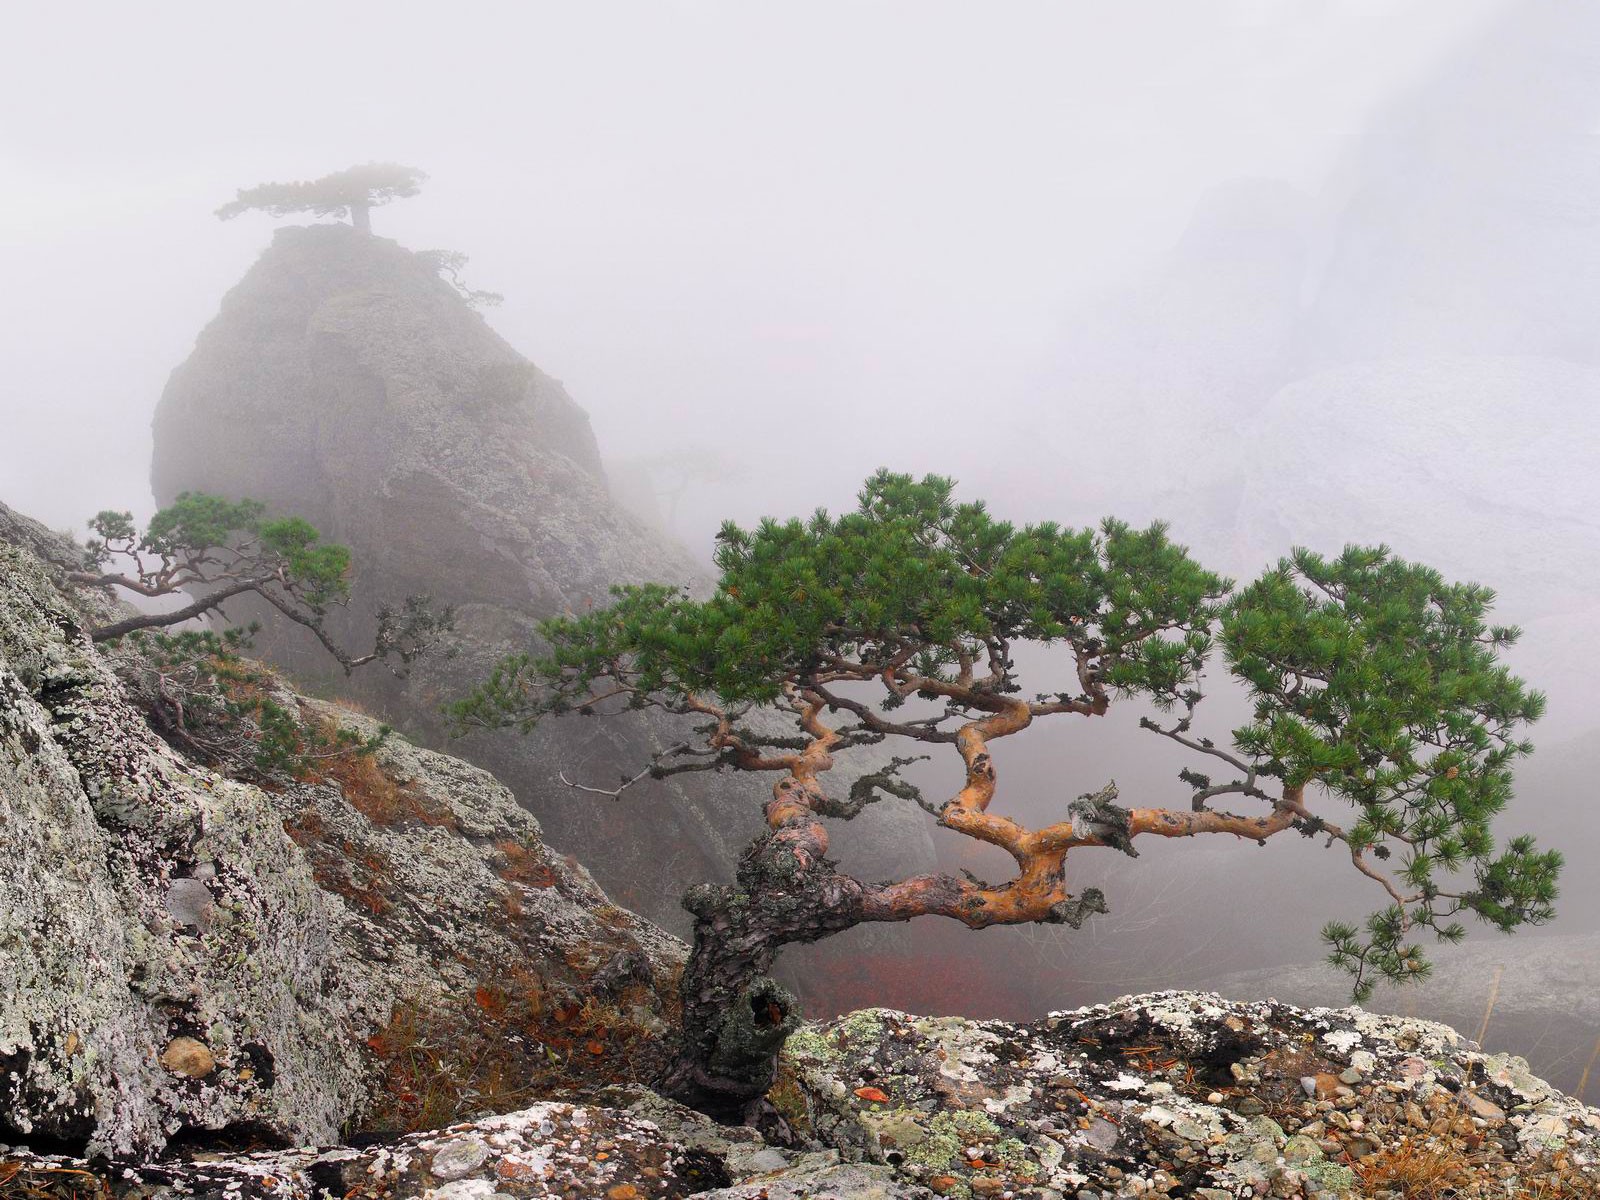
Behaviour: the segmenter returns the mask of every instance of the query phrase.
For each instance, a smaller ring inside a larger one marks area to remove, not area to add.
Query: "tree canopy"
[[[414,197],[428,176],[418,169],[393,163],[373,162],[351,167],[310,181],[268,182],[237,191],[236,199],[216,209],[216,216],[226,221],[251,210],[261,210],[277,218],[307,212],[317,216],[349,216],[354,227],[370,233],[370,209],[398,199]]]
[[[399,607],[381,608],[372,650],[352,656],[330,635],[325,623],[330,607],[349,600],[351,555],[346,546],[324,542],[314,526],[299,517],[266,517],[264,504],[248,499],[234,501],[205,493],[186,492],[153,516],[142,533],[128,511],[101,511],[89,524],[95,535],[86,546],[86,569],[72,574],[73,582],[120,589],[149,598],[193,594],[192,603],[176,609],[128,617],[91,631],[94,641],[110,641],[141,630],[173,626],[221,609],[228,600],[244,594],[255,595],[289,620],[308,629],[347,672],[374,660],[393,658],[403,665],[428,649],[451,622],[449,611],[435,612],[426,597],[408,597]]]
[[[972,926],[1039,921],[1077,924],[1106,905],[1098,889],[1069,892],[1066,858],[1077,849],[1112,848],[1136,857],[1138,838],[1225,834],[1263,842],[1289,829],[1339,848],[1382,903],[1363,929],[1332,921],[1322,930],[1334,962],[1350,971],[1358,998],[1379,978],[1404,981],[1427,973],[1417,934],[1459,939],[1465,913],[1507,930],[1551,917],[1560,857],[1519,836],[1498,847],[1491,824],[1512,796],[1512,765],[1531,748],[1522,733],[1544,702],[1498,660],[1518,631],[1488,622],[1493,593],[1374,548],[1350,547],[1332,559],[1299,549],[1243,588],[1200,566],[1160,523],[1140,530],[1111,519],[1091,529],[998,521],[980,501],[957,502],[950,479],[883,473],[868,479],[854,512],[722,528],[716,549],[717,590],[704,601],[663,585],[616,588],[610,607],[543,623],[541,648],[507,658],[454,712],[463,725],[528,727],[551,714],[657,708],[692,718],[689,734],[607,795],[642,779],[715,769],[774,772],[767,833],[742,859],[735,888],[697,887],[685,901],[698,918],[696,950],[685,978],[687,1087],[750,1094],[764,1069],[748,1068],[776,1038],[728,1026],[731,996],[785,998],[762,976],[777,945],[820,937],[857,923],[939,914]],[[1037,830],[990,810],[998,784],[989,744],[1044,719],[1100,719],[1119,703],[1135,704],[1142,727],[1192,753],[1173,797],[1125,808],[1113,782],[1061,803],[1062,818]],[[867,885],[829,863],[823,817],[848,818],[887,793],[917,800],[940,825],[1009,851],[1018,874],[1002,884],[938,874]],[[829,796],[821,780],[840,754],[894,740],[959,754],[965,781],[953,796],[927,798],[900,773],[913,759],[882,754],[848,796]],[[1207,670],[1217,658],[1254,706],[1245,726],[1203,734],[1199,728]],[[1023,643],[1052,648],[1044,678],[1024,680],[1012,654]],[[748,718],[759,708],[787,714],[795,732],[778,736]]]

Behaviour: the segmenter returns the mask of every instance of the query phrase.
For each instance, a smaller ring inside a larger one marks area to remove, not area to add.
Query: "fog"
[[[1500,590],[1500,616],[1527,629],[1512,663],[1552,698],[1526,791],[1505,822],[1566,844],[1576,865],[1600,849],[1589,794],[1600,565],[1600,417],[1600,15],[1579,0],[1216,0],[1157,3],[492,4],[46,5],[12,13],[1,62],[0,215],[0,500],[63,529],[108,506],[149,513],[150,416],[167,375],[271,236],[268,217],[212,218],[237,187],[391,159],[431,173],[421,196],[374,212],[375,231],[409,247],[463,250],[471,285],[505,294],[489,322],[587,408],[616,491],[705,558],[718,521],[844,507],[874,467],[946,473],[1017,520],[1166,519],[1211,567],[1248,579],[1298,543],[1332,553],[1347,541],[1377,542]],[[1007,961],[1021,982],[991,986],[973,1004],[1008,1013],[1316,955],[1315,927],[1354,890],[1316,845],[1161,848],[1135,863],[1093,867],[1120,917],[1080,933],[959,934],[959,951]],[[1034,816],[1105,781],[1182,796],[1168,758],[1142,745],[1131,715],[1106,730],[1034,731],[1001,753],[1019,813]],[[1560,930],[1594,931],[1600,890],[1571,870]],[[919,926],[904,935],[919,952],[949,952],[949,931]],[[902,978],[895,1001],[929,996]]]

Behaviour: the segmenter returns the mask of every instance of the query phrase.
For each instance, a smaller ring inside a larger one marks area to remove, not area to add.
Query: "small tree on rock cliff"
[[[1105,848],[1134,857],[1139,839],[1224,835],[1262,842],[1290,830],[1339,848],[1386,902],[1361,931],[1335,922],[1323,934],[1362,996],[1376,979],[1412,980],[1428,969],[1412,937],[1423,930],[1454,941],[1468,912],[1505,930],[1549,918],[1560,858],[1519,837],[1497,851],[1490,822],[1511,796],[1511,764],[1530,749],[1518,731],[1541,713],[1542,700],[1496,661],[1517,631],[1485,623],[1492,594],[1374,549],[1350,548],[1332,561],[1300,550],[1240,591],[1200,566],[1157,525],[1140,531],[1110,520],[1095,530],[999,522],[979,503],[955,503],[950,480],[879,473],[865,485],[857,511],[742,529],[728,524],[718,536],[719,587],[703,602],[662,586],[618,588],[610,608],[544,623],[545,654],[510,657],[454,712],[463,723],[527,728],[549,714],[659,708],[694,719],[693,733],[625,782],[714,769],[765,773],[773,779],[764,832],[740,858],[735,885],[697,885],[683,901],[695,919],[694,947],[683,979],[684,1045],[662,1088],[722,1117],[737,1115],[772,1083],[776,1053],[799,1019],[794,999],[766,974],[783,944],[814,941],[859,924],[940,915],[971,927],[1034,922],[1078,924],[1107,906],[1098,889],[1069,890],[1068,855]],[[1097,720],[1120,699],[1147,703],[1141,726],[1193,753],[1177,806],[1126,804],[1111,782],[1061,806],[1060,820],[1033,830],[991,809],[999,787],[990,745],[1045,719]],[[1017,875],[1000,883],[939,873],[874,884],[843,874],[829,858],[824,818],[849,819],[887,793],[917,801],[940,826],[1006,850]],[[824,783],[838,756],[886,741],[958,755],[964,782],[951,796],[926,797],[899,773],[912,759],[893,755],[838,797]],[[1253,719],[1219,741],[1195,731],[1203,671],[1219,644],[1228,670],[1253,698]],[[1012,656],[1023,642],[1058,648],[1059,675],[1025,690]],[[763,707],[791,717],[794,735],[774,736],[748,719]]]
[[[89,524],[96,536],[87,543],[87,569],[69,575],[74,583],[122,589],[149,598],[199,594],[192,602],[177,609],[128,617],[90,631],[94,642],[110,641],[143,630],[168,627],[220,610],[228,600],[247,593],[260,598],[289,620],[308,629],[347,672],[367,663],[392,657],[405,665],[429,648],[451,623],[450,612],[435,612],[426,597],[410,596],[398,607],[381,608],[372,649],[354,656],[335,641],[324,624],[330,608],[349,599],[351,556],[346,546],[322,542],[319,532],[302,518],[264,518],[265,506],[254,500],[231,501],[202,493],[182,493],[174,504],[157,512],[141,534],[129,512],[102,511]],[[125,564],[123,570],[109,569],[113,563]]]
[[[220,219],[227,220],[251,210],[261,210],[276,218],[305,212],[320,216],[348,216],[356,229],[371,234],[370,209],[393,200],[414,197],[427,177],[423,171],[397,164],[375,162],[356,166],[309,181],[270,182],[239,190],[235,200],[215,210]]]

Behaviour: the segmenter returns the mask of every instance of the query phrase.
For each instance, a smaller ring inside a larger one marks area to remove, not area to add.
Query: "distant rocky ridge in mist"
[[[455,608],[459,638],[456,658],[424,660],[403,685],[371,667],[350,681],[327,679],[330,661],[302,631],[267,621],[258,651],[296,676],[357,696],[413,735],[437,742],[445,736],[438,706],[476,684],[502,654],[527,647],[536,619],[607,603],[609,585],[653,581],[704,589],[707,577],[683,549],[627,512],[611,495],[588,417],[560,385],[510,347],[421,256],[341,224],[282,228],[171,377],[155,416],[154,491],[163,504],[185,489],[252,497],[305,518],[354,552],[358,572],[353,605],[334,627],[352,639],[369,626],[377,603],[421,592]],[[496,772],[539,817],[553,845],[577,855],[618,899],[673,928],[687,928],[677,902],[686,884],[729,876],[739,850],[760,829],[762,781],[714,775],[640,784],[617,803],[570,791],[556,775],[609,787],[681,735],[671,718],[636,714],[620,720],[566,718],[528,735],[479,735],[454,743],[451,749]],[[931,840],[920,811],[888,801],[858,818],[856,844],[877,848],[862,869],[887,876],[924,868],[932,862]]]
[[[1600,68],[1600,9],[1589,4],[1510,6],[1424,80],[1381,107],[1319,195],[1306,195],[1277,180],[1240,180],[1218,188],[1198,206],[1189,229],[1147,275],[1071,317],[1041,393],[1046,432],[1028,441],[1081,501],[1081,520],[1102,514],[1175,519],[1179,534],[1218,568],[1249,577],[1297,543],[1334,554],[1348,541],[1390,543],[1398,552],[1497,588],[1503,616],[1530,631],[1516,663],[1554,702],[1546,725],[1569,737],[1594,725],[1586,702],[1600,659],[1600,604],[1586,584],[1600,558],[1600,486],[1592,466],[1600,434]]]

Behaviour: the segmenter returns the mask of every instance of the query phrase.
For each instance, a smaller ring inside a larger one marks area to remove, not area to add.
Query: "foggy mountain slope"
[[[277,511],[299,514],[354,552],[358,575],[351,610],[338,622],[351,642],[369,625],[378,602],[421,592],[455,608],[461,650],[455,658],[420,662],[404,685],[372,667],[348,680],[330,678],[331,661],[302,631],[268,619],[257,647],[269,660],[370,704],[408,732],[437,740],[445,735],[437,707],[479,681],[502,654],[526,646],[536,619],[607,602],[610,584],[653,581],[705,587],[705,574],[683,550],[612,502],[587,417],[560,386],[510,347],[418,255],[340,224],[283,229],[202,333],[189,359],[174,371],[156,413],[153,485],[162,504],[186,489],[262,499]],[[619,900],[678,929],[686,923],[677,901],[686,883],[723,877],[760,824],[762,782],[711,775],[641,785],[614,803],[562,787],[556,775],[607,787],[642,768],[650,751],[675,740],[673,719],[636,714],[620,720],[569,718],[548,722],[530,736],[476,734],[451,748],[498,773],[540,817],[552,844],[577,855]],[[873,867],[887,873],[919,868],[932,858],[921,813],[881,806],[862,820],[859,840],[887,847]]]
[[[1307,323],[1307,361],[1313,367],[1359,359],[1439,354],[1544,355],[1595,364],[1600,357],[1600,208],[1600,8],[1586,3],[1513,5],[1416,88],[1389,104],[1335,177],[1329,193],[1344,193]]]
[[[1242,441],[1252,466],[1244,475],[1233,555],[1239,561],[1264,563],[1293,543],[1335,553],[1345,542],[1384,543],[1451,576],[1495,587],[1497,619],[1524,627],[1525,639],[1508,657],[1514,668],[1552,696],[1550,719],[1535,734],[1580,728],[1592,721],[1588,701],[1596,666],[1592,633],[1600,623],[1600,603],[1591,586],[1600,573],[1600,484],[1592,470],[1600,455],[1600,370],[1557,359],[1530,357],[1440,357],[1354,364],[1294,383],[1276,395]]]
[[[1031,435],[1013,451],[1031,472],[1050,479],[1072,506],[1071,519],[1088,522],[1110,513],[1137,522],[1189,513],[1212,521],[1220,502],[1208,494],[1221,480],[1225,487],[1238,458],[1237,430],[1296,370],[1304,287],[1315,232],[1313,200],[1278,180],[1240,179],[1213,188],[1197,206],[1183,234],[1146,273],[1071,313],[1063,323],[1058,346],[1019,418]],[[1192,538],[1194,522],[1179,531]]]

